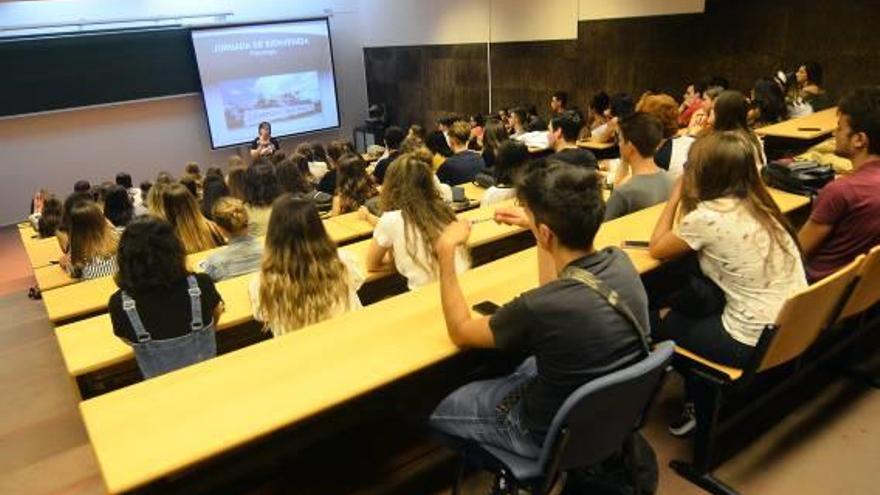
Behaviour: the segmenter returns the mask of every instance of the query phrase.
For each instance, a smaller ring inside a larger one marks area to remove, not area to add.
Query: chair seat
[[[500,448],[484,445],[480,447],[493,456],[498,461],[504,464],[515,478],[521,481],[527,481],[544,476],[538,459],[526,458]]]
[[[742,375],[744,370],[737,368],[729,367],[709,360],[681,347],[677,346],[675,348],[675,353],[680,356],[683,356],[702,365],[725,374],[731,381],[737,381]]]

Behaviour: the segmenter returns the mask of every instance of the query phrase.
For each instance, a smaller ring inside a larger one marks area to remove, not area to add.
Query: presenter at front
[[[270,157],[281,148],[280,147],[278,140],[271,136],[271,123],[263,121],[258,125],[258,137],[252,140],[250,154],[253,160]]]

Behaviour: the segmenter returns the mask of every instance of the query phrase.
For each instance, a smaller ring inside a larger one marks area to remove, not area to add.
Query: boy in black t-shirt
[[[573,111],[563,111],[562,113],[556,114],[551,118],[548,128],[548,143],[555,153],[546,158],[548,163],[563,163],[590,168],[594,170],[598,169],[598,163],[594,155],[590,151],[578,147],[576,143],[583,123],[579,114]]]
[[[458,282],[454,264],[456,247],[466,242],[471,227],[465,220],[449,224],[437,242],[442,303],[449,336],[461,348],[494,348],[531,355],[512,375],[468,384],[454,392],[441,402],[431,416],[431,426],[447,434],[505,449],[525,457],[536,458],[554,415],[568,396],[581,385],[632,363],[641,357],[641,342],[636,329],[600,296],[581,282],[559,275],[570,265],[589,271],[619,295],[644,328],[649,328],[647,298],[638,273],[626,254],[616,247],[595,251],[592,242],[604,216],[600,177],[595,172],[585,167],[558,164],[531,170],[517,190],[517,197],[524,207],[497,210],[496,221],[528,227],[537,241],[539,270],[542,285],[521,295],[503,306],[491,317],[473,318]]]

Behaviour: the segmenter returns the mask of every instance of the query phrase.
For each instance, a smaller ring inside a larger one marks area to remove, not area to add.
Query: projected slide
[[[328,23],[326,19],[192,30],[192,40],[200,76],[205,107],[213,148],[248,143],[256,137],[258,124],[263,121],[271,122],[273,136],[279,137],[338,127],[339,119]]]

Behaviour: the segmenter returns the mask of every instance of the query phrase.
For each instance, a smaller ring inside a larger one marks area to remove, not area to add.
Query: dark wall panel
[[[792,69],[803,60],[816,60],[825,68],[825,85],[835,98],[862,84],[880,84],[880,37],[876,34],[877,0],[708,0],[703,14],[588,21],[579,23],[577,40],[492,44],[492,96],[494,107],[533,103],[543,112],[554,89],[568,90],[574,103],[584,108],[590,96],[600,90],[639,93],[649,88],[679,96],[689,81],[715,75],[727,76],[733,87],[748,90],[758,77],[771,75],[777,68]],[[484,111],[488,105],[485,44],[424,47],[367,48],[365,52],[369,102],[389,104],[394,122],[428,124],[446,111],[469,113]]]

